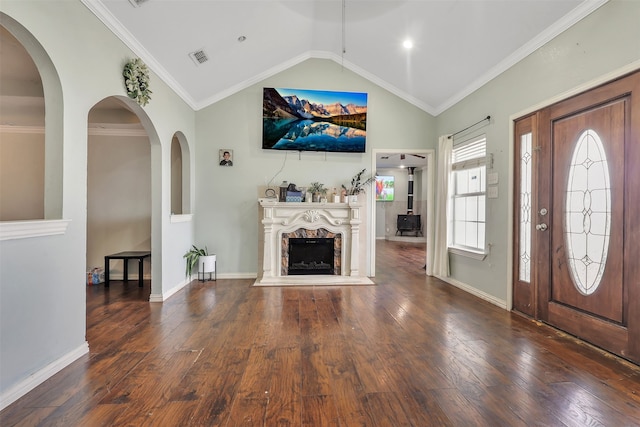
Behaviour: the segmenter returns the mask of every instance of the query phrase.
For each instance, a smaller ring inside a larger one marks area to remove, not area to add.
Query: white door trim
[[[426,186],[427,192],[427,209],[426,230],[425,234],[426,242],[426,254],[425,265],[429,263],[429,256],[433,251],[433,223],[435,208],[434,204],[435,176],[435,149],[386,148],[384,149],[373,149],[371,159],[371,170],[374,175],[377,168],[376,162],[377,154],[382,153],[397,153],[425,155],[427,158],[426,174],[423,174],[423,180],[422,184]],[[371,195],[368,199],[370,204],[369,208],[370,216],[369,222],[368,245],[367,243],[368,257],[367,276],[371,277],[375,276],[375,267],[376,259],[375,255],[376,243],[376,203],[375,196]]]

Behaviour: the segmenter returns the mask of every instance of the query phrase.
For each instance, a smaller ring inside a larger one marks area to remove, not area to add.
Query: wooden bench
[[[110,278],[109,269],[110,260],[115,259],[123,260],[124,267],[123,272],[123,281],[128,281],[128,261],[132,259],[138,260],[138,277],[139,287],[143,287],[143,259],[151,257],[151,251],[126,251],[105,256],[105,287],[109,287]]]

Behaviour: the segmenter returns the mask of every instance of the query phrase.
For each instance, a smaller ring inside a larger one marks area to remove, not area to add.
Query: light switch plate
[[[493,199],[497,199],[498,197],[498,187],[496,186],[489,186],[488,189],[488,198]]]
[[[499,179],[498,178],[498,174],[497,172],[487,173],[487,182],[489,185],[493,185],[498,184]]]

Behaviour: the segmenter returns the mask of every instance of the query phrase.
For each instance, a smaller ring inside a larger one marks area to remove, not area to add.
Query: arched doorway
[[[154,300],[150,295],[162,295],[161,266],[161,227],[162,153],[160,142],[154,128],[144,110],[131,99],[121,96],[111,96],[94,105],[88,115],[87,206],[87,268],[100,266],[104,268],[104,256],[123,251],[151,251],[151,261],[143,260],[143,279],[151,283],[142,296],[147,299]],[[122,260],[111,262],[110,277],[114,280],[123,280],[124,265]],[[134,268],[129,275],[129,280],[136,280],[138,268]]]

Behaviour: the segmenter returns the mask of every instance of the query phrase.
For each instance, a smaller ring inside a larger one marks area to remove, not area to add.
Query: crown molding
[[[115,136],[138,137],[148,137],[148,133],[139,123],[133,124],[111,123],[107,124],[103,123],[89,123],[88,132],[89,136]]]
[[[2,124],[0,127],[0,133],[26,134],[44,134],[45,130],[44,126],[38,125],[12,125]]]
[[[198,103],[196,110],[200,110],[213,104],[251,86],[288,69],[312,57],[307,53],[303,53],[263,72],[258,74],[235,85],[229,87],[229,88],[203,100],[202,102]]]
[[[426,104],[414,97],[399,89],[373,74],[344,59],[339,55],[332,52],[324,51],[309,51],[297,56],[296,56],[244,81],[202,101],[197,108],[198,110],[204,108],[217,102],[277,74],[284,71],[309,59],[326,59],[334,61],[349,70],[406,101],[430,114],[434,115],[435,109],[431,106]]]
[[[174,91],[177,95],[195,111],[200,110],[235,94],[276,74],[286,70],[310,58],[325,59],[330,59],[413,105],[436,117],[484,85],[507,70],[557,36],[608,2],[610,0],[586,0],[562,18],[484,74],[441,104],[435,107],[427,104],[408,93],[392,85],[375,75],[347,61],[343,57],[332,52],[320,51],[307,51],[254,76],[215,94],[197,103],[188,93],[133,36],[112,13],[97,0],[81,0],[82,3],[128,47],[145,62],[150,69]]]
[[[128,124],[89,124],[88,131],[88,135],[93,136],[114,136],[137,137],[148,137],[147,131],[138,124],[129,125]],[[0,125],[0,133],[27,134],[44,134],[45,130],[44,126],[34,125],[21,125],[17,126],[9,125]]]
[[[610,0],[586,0],[569,13],[532,39],[524,45],[473,82],[440,105],[435,110],[435,115],[437,116],[462,100],[531,54],[584,18],[608,2]]]
[[[165,83],[185,102],[193,109],[197,110],[195,101],[190,97],[188,93],[166,70],[137,40],[114,15],[97,0],[80,0],[93,14],[135,54],[143,60],[149,69],[161,79]]]

